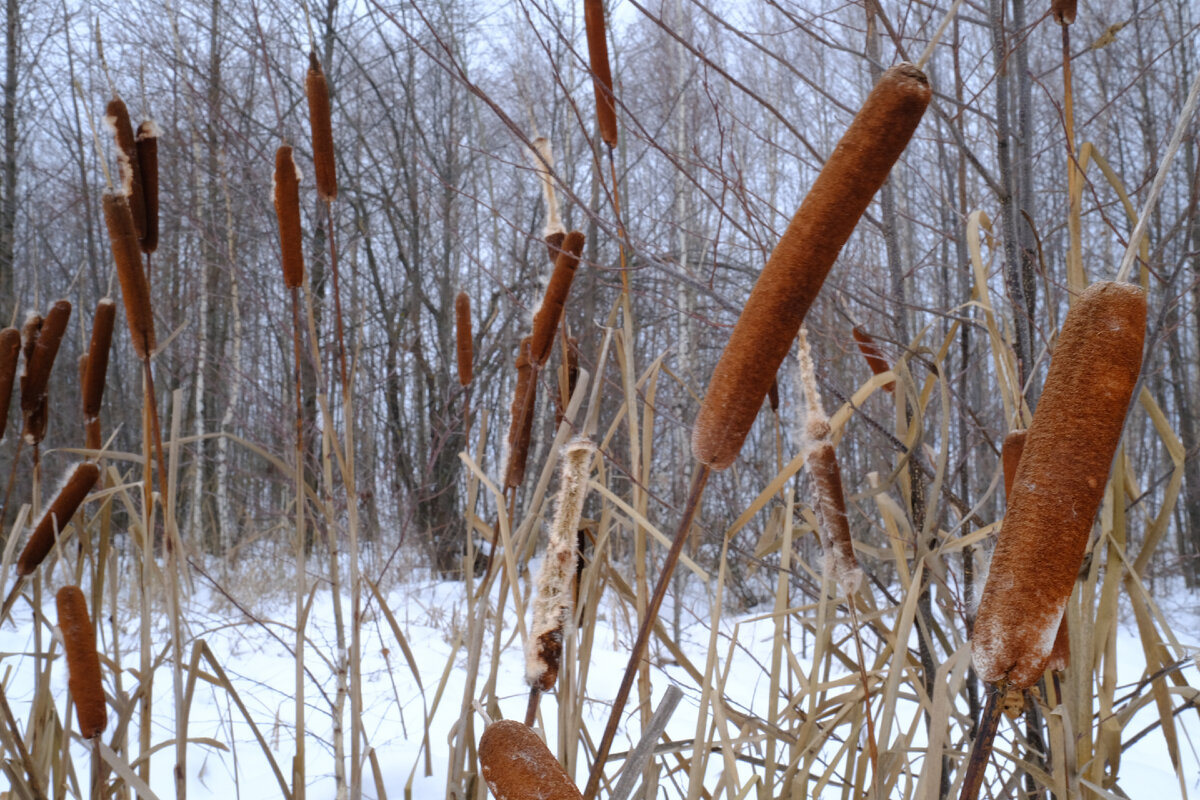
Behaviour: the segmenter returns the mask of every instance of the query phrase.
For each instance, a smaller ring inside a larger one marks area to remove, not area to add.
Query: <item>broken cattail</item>
[[[883,357],[873,338],[857,326],[853,326],[852,335],[873,374],[878,375],[888,371],[891,367]],[[895,381],[890,381],[882,386],[883,390],[889,393],[895,392]]]
[[[151,254],[157,249],[159,234],[159,194],[157,140],[161,134],[158,126],[151,120],[146,120],[140,124],[137,130],[135,145],[141,180],[145,220],[145,225],[139,241],[142,253]]]
[[[511,421],[507,439],[509,453],[506,467],[505,488],[520,486],[524,479],[525,468],[531,436],[536,394],[536,382],[530,354],[531,337],[524,337],[520,343],[518,356],[515,363],[517,371],[517,379],[510,411]]]
[[[1024,429],[1014,429],[1007,434],[1002,444],[1001,455],[1005,493],[1006,500],[1011,501],[1013,483],[1025,444],[1028,431]]]
[[[104,120],[105,124],[113,134],[117,148],[118,172],[120,179],[120,191],[128,200],[136,238],[139,241],[144,238],[146,230],[146,214],[141,174],[135,138],[126,104],[119,98],[114,97],[107,105]]]
[[[825,165],[775,249],[755,285],[712,376],[693,431],[692,447],[695,458],[715,470],[725,469],[735,460],[779,367],[837,255],[914,132],[932,95],[925,75],[911,64],[903,63],[885,71]]]
[[[1055,21],[1064,26],[1070,25],[1076,20],[1077,0],[1051,0],[1051,13]]]
[[[299,190],[300,172],[294,161],[292,147],[284,145],[277,149],[273,185],[273,194],[280,235],[282,268],[286,287],[291,290],[301,287],[304,277],[304,266],[302,246],[302,234],[299,203]]]
[[[584,0],[585,25],[596,106],[597,121],[602,140],[611,148],[617,145],[617,125],[613,85],[608,53],[605,16],[603,0]]]
[[[573,614],[574,596],[572,584],[577,570],[578,556],[577,546],[579,523],[587,493],[588,468],[596,445],[588,438],[577,438],[567,444],[563,453],[559,488],[547,548],[537,581],[537,594],[533,606],[533,618],[526,646],[526,680],[536,691],[547,692],[554,686],[560,666],[564,632]]]
[[[65,300],[58,300],[51,308],[41,325],[32,347],[27,350],[25,366],[20,382],[22,411],[24,420],[23,436],[28,444],[39,444],[44,437],[48,415],[47,400],[48,384],[53,365],[71,313],[71,304]]]
[[[116,309],[113,299],[105,297],[98,302],[95,313],[89,349],[86,359],[86,366],[81,383],[83,390],[82,399],[86,433],[86,446],[90,449],[99,449],[101,445],[100,437],[99,416],[104,389]]]
[[[63,586],[56,594],[58,624],[62,633],[68,670],[68,687],[75,704],[80,734],[84,739],[91,739],[106,730],[107,710],[93,625],[89,617],[85,598],[79,586]]]
[[[326,77],[315,52],[309,52],[310,63],[305,82],[305,90],[309,108],[315,178],[319,197],[329,203],[337,198],[337,184],[331,121],[331,110],[329,89]]]
[[[0,439],[5,434],[18,361],[21,350],[21,334],[14,326],[0,330]]]
[[[1147,310],[1144,291],[1131,284],[1101,281],[1086,289],[1071,308],[1064,323],[1016,473],[1007,512],[980,603],[972,641],[973,662],[981,679],[1022,690],[1037,681],[1044,671],[1087,544],[1141,366]]]
[[[106,192],[103,198],[103,207],[112,252],[116,265],[135,353],[142,360],[148,359],[156,345],[154,326],[147,279],[144,271],[141,267],[138,240],[134,231],[130,208],[124,197],[118,194]]]
[[[577,269],[585,238],[581,232],[571,231],[566,236],[540,306],[533,316],[531,357],[535,367],[542,368],[552,352],[554,338],[559,326],[567,297]]]
[[[465,387],[471,382],[473,375],[473,351],[472,326],[470,312],[470,299],[465,291],[461,291],[456,295],[455,304],[457,359],[458,376],[460,385]]]
[[[844,595],[848,597],[855,595],[861,586],[863,575],[855,554],[848,521],[841,474],[834,445],[826,439],[814,444],[807,454],[806,462],[816,488],[817,500],[816,509],[820,523],[820,538],[825,561],[825,571],[832,575]]]
[[[499,800],[581,800],[581,794],[569,776],[544,743],[531,728],[514,720],[501,720],[488,725],[480,739],[478,749],[482,775],[493,795]]]
[[[67,480],[59,490],[35,527],[18,560],[17,573],[21,576],[32,574],[54,547],[56,532],[61,533],[100,476],[99,466],[91,462],[83,462],[77,465]]]

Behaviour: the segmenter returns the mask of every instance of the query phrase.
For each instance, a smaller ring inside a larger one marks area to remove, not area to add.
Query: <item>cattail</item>
[[[156,341],[147,278],[140,264],[140,255],[129,206],[124,197],[118,194],[106,192],[103,198],[103,208],[112,251],[121,287],[134,350],[140,359],[147,359],[156,347]]]
[[[95,313],[89,349],[85,363],[86,367],[81,380],[83,409],[86,432],[86,446],[90,449],[98,449],[101,445],[100,439],[99,416],[106,380],[106,376],[116,309],[115,304],[111,298],[105,297],[98,302]]]
[[[2,438],[6,430],[17,366],[21,350],[21,334],[14,326],[0,330],[0,438]]]
[[[18,560],[17,573],[21,576],[32,574],[53,548],[56,534],[63,531],[90,490],[94,486],[100,475],[99,467],[93,462],[83,462],[77,465],[65,483],[61,487],[35,527]]]
[[[129,205],[136,238],[139,241],[144,238],[146,231],[146,211],[140,166],[134,134],[126,106],[120,98],[115,98],[107,104],[104,122],[113,134],[117,148],[118,172],[120,179],[120,193],[126,197]]]
[[[473,346],[469,296],[465,291],[461,291],[456,295],[455,306],[457,357],[458,376],[460,385],[464,387],[470,384],[473,376]]]
[[[38,444],[44,437],[48,414],[47,403],[48,384],[53,365],[71,313],[71,304],[65,300],[58,300],[44,318],[32,347],[27,350],[25,366],[20,382],[21,404],[24,420],[24,436],[28,444]]]
[[[585,25],[596,106],[597,120],[602,140],[611,147],[617,146],[617,125],[613,85],[609,61],[603,0],[584,0]]]
[[[581,794],[567,773],[532,729],[514,720],[500,720],[489,725],[481,736],[478,749],[482,775],[496,800],[581,800]]]
[[[1028,431],[1024,429],[1014,429],[1007,434],[1002,444],[1001,455],[1005,493],[1006,500],[1011,501],[1013,483],[1025,444]]]
[[[888,371],[891,367],[883,357],[874,340],[871,336],[857,326],[853,326],[852,335],[873,374],[878,375]],[[887,393],[893,393],[895,388],[895,381],[890,381],[882,387]]]
[[[302,233],[299,202],[299,183],[301,176],[293,157],[293,151],[290,146],[284,145],[277,149],[273,182],[273,194],[280,235],[282,268],[286,287],[291,290],[301,287],[304,277],[304,264],[302,246]]]
[[[86,739],[90,739],[105,731],[107,720],[107,710],[105,696],[101,681],[100,662],[96,647],[95,632],[88,614],[86,600],[79,586],[64,586],[55,594],[59,627],[62,633],[69,675],[68,687],[75,704],[77,719],[81,736]]]
[[[811,448],[807,455],[806,462],[815,486],[818,500],[816,507],[820,524],[820,538],[825,561],[825,570],[833,576],[844,595],[848,597],[855,595],[861,586],[863,575],[856,558],[848,522],[841,474],[834,446],[828,441],[820,441]]]
[[[510,410],[511,421],[507,439],[509,453],[506,469],[505,488],[520,486],[524,479],[525,468],[531,436],[536,394],[536,382],[534,378],[534,369],[529,355],[531,337],[525,337],[520,343],[518,356],[515,363],[517,371],[517,381]]]
[[[561,246],[562,239],[566,232],[561,221],[554,183],[551,174],[554,165],[552,148],[546,137],[537,137],[532,144],[536,154],[534,165],[542,191],[547,210],[547,219],[542,234],[549,246],[551,238],[556,236],[555,247]],[[549,255],[552,263],[556,260],[557,252],[553,249]]]
[[[1076,0],[1051,0],[1051,12],[1055,21],[1064,26],[1070,25],[1075,21],[1077,2]]]
[[[146,120],[139,125],[136,135],[136,151],[142,186],[142,191],[145,219],[145,226],[139,242],[143,253],[150,254],[157,250],[159,235],[159,187],[157,141],[161,134],[157,125],[151,120]]]
[[[833,152],[768,261],[749,298],[714,371],[693,430],[692,449],[696,459],[716,470],[725,469],[735,460],[778,369],[836,257],[917,127],[931,94],[927,79],[919,69],[905,62],[885,72]]]
[[[579,437],[568,443],[564,449],[558,494],[547,547],[537,581],[537,593],[533,606],[533,618],[526,646],[526,679],[530,686],[542,692],[549,691],[554,685],[559,671],[565,629],[573,614],[574,594],[572,585],[578,565],[578,529],[587,492],[588,469],[595,446],[591,440]]]
[[[535,366],[541,368],[546,362],[552,350],[555,335],[562,317],[566,300],[577,269],[585,238],[579,231],[571,231],[566,236],[540,306],[533,316],[531,357]]]
[[[974,629],[971,655],[980,678],[1022,690],[1037,681],[1044,671],[1086,547],[1141,366],[1146,320],[1146,299],[1142,290],[1130,284],[1100,281],[1082,292],[1064,322],[1016,473],[1001,534],[994,553]]]
[[[331,111],[329,90],[327,80],[315,52],[309,52],[310,63],[305,82],[305,90],[309,107],[315,177],[319,197],[323,200],[330,202],[337,198],[337,184],[331,121]]]
[[[549,260],[552,265],[556,264],[558,256],[561,252],[566,233],[562,230],[545,235],[544,239],[547,249]]]
[[[43,317],[35,311],[31,310],[27,314],[21,330],[21,348],[26,366],[32,357],[43,322]]]

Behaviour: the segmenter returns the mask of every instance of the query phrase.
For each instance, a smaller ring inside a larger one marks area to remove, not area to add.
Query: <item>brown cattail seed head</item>
[[[564,231],[557,231],[546,235],[544,240],[547,248],[548,257],[552,265],[557,264],[557,259],[561,251],[566,234]]]
[[[89,349],[86,360],[86,367],[81,385],[83,389],[83,411],[86,423],[98,417],[104,390],[116,310],[116,306],[112,299],[105,297],[98,302],[95,313]]]
[[[1007,434],[1002,444],[1001,455],[1005,493],[1006,500],[1011,501],[1013,484],[1024,447],[1028,431],[1024,429],[1014,429]]]
[[[107,720],[106,700],[101,680],[100,663],[96,647],[95,632],[88,614],[85,597],[78,586],[65,586],[56,593],[56,602],[59,627],[62,633],[68,669],[68,687],[76,707],[76,714],[81,736],[86,739],[90,739],[105,731]]]
[[[820,441],[808,453],[806,462],[811,474],[817,494],[816,508],[820,523],[821,544],[825,555],[825,569],[834,579],[845,596],[849,597],[857,593],[863,577],[857,561],[849,528],[840,469],[834,447],[829,441]]]
[[[534,314],[531,349],[531,357],[535,366],[539,368],[545,365],[553,347],[554,338],[561,321],[566,300],[577,269],[585,238],[580,231],[570,231],[565,237],[540,307]]]
[[[932,94],[925,75],[911,64],[903,63],[885,71],[825,165],[775,249],[753,289],[712,377],[693,430],[692,449],[696,459],[718,471],[734,462],[768,390],[832,264],[914,132]]]
[[[104,121],[113,133],[117,149],[118,163],[118,172],[121,185],[118,191],[128,199],[136,237],[139,241],[144,237],[146,229],[146,216],[142,180],[135,139],[129,115],[125,103],[119,98],[115,98],[107,104]]]
[[[145,227],[139,241],[142,252],[150,255],[157,249],[159,236],[159,186],[157,142],[160,132],[156,124],[150,119],[141,123],[137,129],[135,145],[141,180],[145,220]]]
[[[286,288],[293,289],[301,287],[304,277],[304,266],[302,246],[302,233],[299,202],[299,187],[300,173],[294,161],[292,147],[285,145],[278,148],[276,155],[273,188],[274,201],[280,234],[282,267]]]
[[[472,327],[470,311],[470,299],[465,291],[460,291],[457,295],[455,301],[456,334],[457,338],[457,364],[459,381],[460,385],[465,387],[471,382],[473,375],[473,350]]]
[[[517,371],[517,380],[512,403],[510,409],[511,421],[507,439],[509,454],[506,467],[505,488],[520,486],[524,479],[525,468],[531,436],[536,396],[536,386],[535,373],[529,353],[531,337],[525,337],[520,343],[518,356],[515,363]]]
[[[6,429],[12,394],[21,347],[21,334],[14,326],[0,330],[0,438],[2,438]]]
[[[1053,354],[1043,392],[1029,429],[974,627],[971,655],[980,678],[1025,689],[1042,677],[1060,622],[1079,570],[1141,366],[1147,310],[1145,294],[1136,285],[1101,281],[1084,290],[1068,313]]]
[[[53,548],[56,534],[63,531],[100,475],[99,467],[95,463],[83,462],[78,464],[66,482],[58,492],[38,522],[18,559],[17,575],[25,576],[31,574],[41,563]]]
[[[21,346],[26,365],[28,365],[33,353],[43,322],[43,317],[35,311],[31,311],[27,314],[21,330]]]
[[[888,363],[882,356],[873,338],[856,325],[852,330],[852,335],[873,374],[878,375],[887,371],[891,368]],[[890,381],[881,388],[890,393],[894,392],[895,386],[895,381]]]
[[[615,147],[617,143],[617,125],[613,85],[608,52],[605,16],[603,0],[584,0],[585,25],[588,45],[589,62],[592,73],[598,125],[602,140],[611,147]]]
[[[1070,655],[1069,628],[1066,614],[1064,614],[1058,629],[1052,650],[1045,666],[1045,670],[1061,672],[1069,667]]]
[[[31,349],[27,352],[25,369],[20,382],[21,394],[21,404],[24,420],[24,435],[28,444],[38,444],[44,436],[47,419],[47,394],[50,374],[71,313],[71,304],[65,300],[59,300],[52,307],[44,319]]]
[[[119,278],[134,350],[139,358],[147,359],[155,348],[156,342],[148,282],[144,271],[141,267],[138,241],[134,231],[129,205],[123,196],[105,192],[103,199],[103,208],[112,251]]]
[[[1051,0],[1051,12],[1054,19],[1061,25],[1066,26],[1071,24],[1076,20],[1077,0]]]
[[[496,800],[581,800],[581,794],[569,776],[535,732],[528,727],[513,720],[500,720],[488,726],[481,737],[478,748],[482,775]]]
[[[331,201],[337,198],[337,184],[332,133],[330,97],[328,83],[316,53],[309,54],[310,63],[305,82],[305,89],[309,107],[315,177],[319,196],[322,200]]]

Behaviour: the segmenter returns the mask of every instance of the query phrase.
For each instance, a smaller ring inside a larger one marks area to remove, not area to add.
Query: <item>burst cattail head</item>
[[[88,614],[86,600],[79,586],[65,586],[56,593],[56,602],[59,627],[62,633],[68,669],[68,687],[76,707],[76,714],[81,736],[89,740],[105,731],[107,720],[107,710],[93,625]]]
[[[95,313],[89,349],[86,359],[86,367],[81,384],[83,388],[82,393],[83,411],[86,424],[98,418],[105,386],[107,369],[116,310],[116,306],[112,299],[105,297],[98,302]]]
[[[1051,12],[1054,19],[1061,25],[1066,26],[1072,24],[1076,19],[1077,0],[1051,0]]]
[[[544,295],[542,303],[534,315],[531,349],[531,357],[535,366],[539,368],[545,364],[552,350],[555,334],[561,321],[566,300],[577,269],[585,238],[581,232],[571,231],[566,236]]]
[[[327,80],[315,52],[311,52],[309,56],[310,64],[306,75],[305,88],[309,109],[315,175],[319,198],[326,201],[334,201],[337,196],[337,184],[332,133],[330,95]]]
[[[0,438],[2,438],[6,429],[17,366],[21,350],[21,334],[14,326],[0,330]]]
[[[544,692],[553,688],[560,666],[564,634],[573,615],[574,605],[573,583],[578,563],[578,529],[587,492],[588,471],[595,445],[588,438],[577,438],[568,443],[563,453],[559,490],[547,548],[537,581],[537,593],[533,606],[533,618],[526,646],[526,679],[530,686]]]
[[[123,196],[106,192],[103,198],[103,209],[111,247],[120,283],[134,350],[139,358],[148,359],[156,345],[153,317],[150,300],[149,288],[145,273],[141,267],[138,240],[134,231],[129,205]]]
[[[44,321],[40,314],[32,310],[27,313],[21,329],[21,347],[25,365],[23,372],[27,371],[31,359]]]
[[[302,246],[302,233],[299,202],[299,190],[300,172],[294,161],[292,147],[285,145],[277,149],[273,185],[273,194],[280,235],[282,268],[286,287],[290,289],[300,288],[304,279],[304,266]]]
[[[107,104],[104,121],[114,135],[117,150],[120,191],[127,199],[130,209],[136,237],[139,241],[144,237],[146,230],[146,215],[143,186],[135,138],[128,111],[124,102],[116,97]]]
[[[820,524],[820,532],[826,572],[832,576],[845,596],[854,596],[861,586],[863,575],[856,558],[849,527],[840,468],[834,446],[829,441],[820,441],[809,451],[806,462],[813,480],[817,495],[816,508]]]
[[[1028,431],[1024,429],[1014,429],[1007,434],[1002,444],[1001,455],[1005,493],[1006,499],[1011,500],[1013,484],[1024,447]]]
[[[32,574],[53,548],[56,534],[63,531],[100,475],[99,467],[95,463],[83,462],[77,465],[65,483],[61,487],[33,530],[18,560],[17,573],[22,576]]]
[[[44,438],[47,419],[47,396],[50,374],[71,313],[71,304],[65,300],[58,300],[46,316],[33,343],[33,347],[27,352],[25,369],[21,379],[21,404],[24,420],[24,435],[28,444],[37,444]]]
[[[584,0],[585,25],[588,45],[589,62],[592,73],[598,125],[602,140],[611,147],[615,147],[617,143],[617,125],[613,85],[607,44],[605,14],[603,0]]]
[[[534,154],[534,166],[538,176],[547,210],[547,219],[542,234],[549,244],[550,237],[557,237],[556,246],[561,244],[562,237],[566,234],[561,222],[554,184],[551,174],[554,165],[552,148],[549,141],[544,137],[538,137],[533,142]],[[553,263],[557,254],[552,251],[550,256]]]
[[[524,479],[525,468],[531,436],[536,396],[536,382],[530,354],[531,337],[525,337],[520,343],[518,356],[516,360],[517,380],[512,403],[510,408],[511,420],[507,441],[509,452],[506,468],[505,488],[520,486]]]
[[[852,335],[873,374],[878,375],[890,370],[890,366],[883,357],[874,340],[871,336],[857,326],[853,326]],[[896,382],[890,381],[881,388],[890,393],[894,392]]]
[[[581,800],[581,794],[567,773],[532,729],[514,720],[500,720],[488,726],[481,737],[478,748],[482,775],[496,800]]]
[[[468,294],[464,291],[460,291],[456,297],[455,302],[457,367],[460,385],[465,387],[471,382],[473,375],[473,350],[472,327],[470,311],[470,300]]]
[[[980,678],[1022,690],[1037,682],[1044,670],[1079,569],[1141,367],[1147,310],[1144,292],[1131,284],[1101,281],[1085,289],[1069,311],[1053,354],[1045,386],[1026,437],[1003,524],[980,603],[972,641],[972,658]]]
[[[778,369],[836,257],[913,134],[932,95],[925,74],[910,64],[901,64],[885,72],[833,152],[771,256],[748,299],[713,375],[694,427],[692,449],[697,460],[719,471],[734,462]]]
[[[135,140],[137,160],[141,179],[145,224],[139,243],[143,253],[150,254],[157,250],[159,235],[159,184],[157,142],[160,135],[160,128],[151,120],[146,120],[139,125]]]

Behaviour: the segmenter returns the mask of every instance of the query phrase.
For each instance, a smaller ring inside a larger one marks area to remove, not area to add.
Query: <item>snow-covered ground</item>
[[[462,584],[413,580],[390,589],[386,597],[421,672],[419,685],[382,614],[369,612],[362,627],[363,723],[389,797],[403,797],[408,786],[417,800],[444,798],[451,731],[457,722],[466,680],[466,651],[459,638],[466,630],[467,607]],[[285,597],[246,604],[253,618],[200,581],[188,607],[185,664],[196,641],[203,638],[232,681],[284,775],[289,777],[294,745],[292,600]],[[187,770],[190,797],[260,800],[281,795],[279,784],[249,725],[224,689],[199,679],[188,716],[188,735],[198,741],[189,746]],[[310,798],[334,797],[331,703],[337,690],[329,662],[337,650],[330,593],[318,592],[308,625],[308,666],[314,676],[307,689],[307,765]],[[0,668],[5,692],[23,728],[36,682],[31,607],[20,601],[11,622],[0,629]],[[1159,728],[1128,749],[1121,761],[1121,785],[1141,797],[1179,797],[1179,784]],[[606,699],[615,694],[632,636],[621,613],[600,612],[588,690],[592,697]],[[497,689],[504,717],[522,718],[527,697],[521,643],[508,624]],[[737,649],[728,687],[732,701],[765,712],[767,677],[749,654]],[[670,679],[678,682],[685,695],[667,730],[672,739],[688,739],[695,733],[699,694],[681,669],[667,666],[654,685],[659,696]],[[167,651],[154,680],[154,743],[174,738],[172,672]],[[1178,716],[1185,783],[1191,793],[1200,785],[1200,716],[1191,710]],[[703,666],[708,642],[706,596],[698,586],[687,610],[692,616],[683,638],[690,659]],[[1119,682],[1130,685],[1141,676],[1145,663],[1135,631],[1123,626],[1118,640]],[[124,692],[136,684],[138,619],[131,615],[120,618]],[[751,650],[761,641],[769,648],[772,623],[724,614],[725,635],[740,623],[737,640]],[[175,796],[171,775],[175,749],[168,745],[153,755],[151,783],[161,798]],[[1182,643],[1194,647],[1198,641],[1194,596],[1185,601],[1174,595]],[[431,775],[425,776],[426,755],[420,751],[426,713],[444,676],[445,686],[429,725]],[[65,708],[66,672],[58,660],[51,674],[61,714]],[[88,757],[83,743],[73,745],[79,781],[86,792]],[[1156,718],[1153,703],[1140,710],[1126,731],[1139,731]],[[158,613],[154,640],[161,653],[170,639],[164,614]],[[597,731],[607,710],[597,701],[586,711]],[[364,797],[377,796],[371,766],[365,770]],[[637,730],[622,733],[613,750],[628,749]],[[543,700],[543,718],[554,726],[553,696]],[[1200,685],[1196,661],[1184,670],[1190,685]],[[112,691],[111,668],[105,668],[106,686]],[[724,658],[729,639],[721,639],[720,656]],[[491,650],[490,636],[484,648],[485,665]],[[52,597],[46,615],[54,617]],[[128,734],[136,742],[135,726]]]

